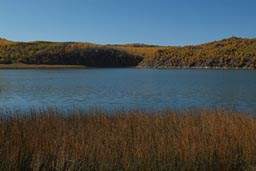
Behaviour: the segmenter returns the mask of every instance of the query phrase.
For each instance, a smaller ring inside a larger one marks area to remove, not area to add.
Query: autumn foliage
[[[213,67],[224,68],[256,68],[256,39],[246,39],[231,37],[231,38],[200,45],[195,46],[175,47],[170,47],[167,49],[162,50],[158,50],[155,54],[148,58],[144,58],[141,65],[147,67],[163,68],[182,67],[210,67],[215,68]]]
[[[32,42],[26,43],[14,42],[9,44],[4,44],[0,46],[0,63],[5,64],[15,63],[34,64],[40,64],[79,65],[83,65],[91,67],[117,67],[136,66],[142,59],[142,57],[131,54],[125,51],[109,47],[86,43],[64,43],[42,42]]]
[[[12,42],[4,39],[0,39],[0,63],[5,64],[14,63],[39,64],[85,65],[90,67],[113,67],[136,66],[155,68],[169,68],[196,67],[203,68],[207,67],[214,68],[256,68],[256,39],[250,39],[231,37],[231,38],[204,44],[193,46],[176,47],[174,46],[158,46],[139,44],[115,45],[99,45],[87,43],[81,43],[67,42],[63,43],[45,42],[30,42],[26,43],[22,42]]]

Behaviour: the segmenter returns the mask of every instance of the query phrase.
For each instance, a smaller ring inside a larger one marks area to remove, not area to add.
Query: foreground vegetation
[[[174,46],[158,46],[139,44],[115,45],[99,45],[88,43],[64,42],[44,42],[40,41],[34,42],[14,42],[4,39],[0,39],[0,64],[21,63],[27,64],[74,65],[84,65],[90,67],[120,67],[135,66],[155,68],[180,68],[184,67],[195,68],[204,68],[208,67],[213,68],[247,68],[256,69],[256,39],[251,39],[232,37],[224,40],[193,46],[176,47]]]
[[[117,112],[109,113],[97,110],[88,112],[78,111],[68,112],[63,112],[56,109],[48,109],[46,110],[31,110],[28,112],[15,112],[1,111],[0,130],[0,170],[67,170],[110,171],[125,170],[129,171],[150,170],[154,171],[158,170],[165,171],[173,170],[178,171],[182,170],[187,171],[224,171],[255,170],[256,164],[256,117],[237,112],[218,110],[165,111],[157,113],[150,113],[141,111]]]

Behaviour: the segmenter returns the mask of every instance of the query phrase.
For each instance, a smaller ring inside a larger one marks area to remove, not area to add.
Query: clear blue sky
[[[104,44],[135,43],[140,43],[164,45],[180,45],[197,44],[214,40],[225,38],[232,36],[256,38],[256,0],[0,0],[0,37],[18,41],[46,40],[53,41],[81,41]]]

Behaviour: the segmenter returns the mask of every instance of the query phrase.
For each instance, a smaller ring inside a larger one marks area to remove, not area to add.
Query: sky
[[[226,38],[233,36],[239,37],[256,38],[256,0],[0,0],[0,37],[16,41],[33,41],[37,40],[54,41],[67,41],[88,42],[102,44],[116,44],[141,43],[159,45],[193,45]]]

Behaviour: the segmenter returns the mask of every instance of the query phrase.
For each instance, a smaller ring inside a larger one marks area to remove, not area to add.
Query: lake
[[[109,110],[118,109],[132,109],[137,108],[161,110],[167,108],[182,109],[194,107],[201,108],[213,108],[217,107],[224,108],[235,108],[243,111],[252,112],[256,112],[256,71],[250,70],[204,70],[182,69],[165,70],[155,69],[123,68],[125,69],[93,69],[47,70],[0,70],[0,108],[19,109],[25,109],[33,107],[46,107],[50,106],[59,107],[63,109],[79,108],[86,109],[98,107]]]

